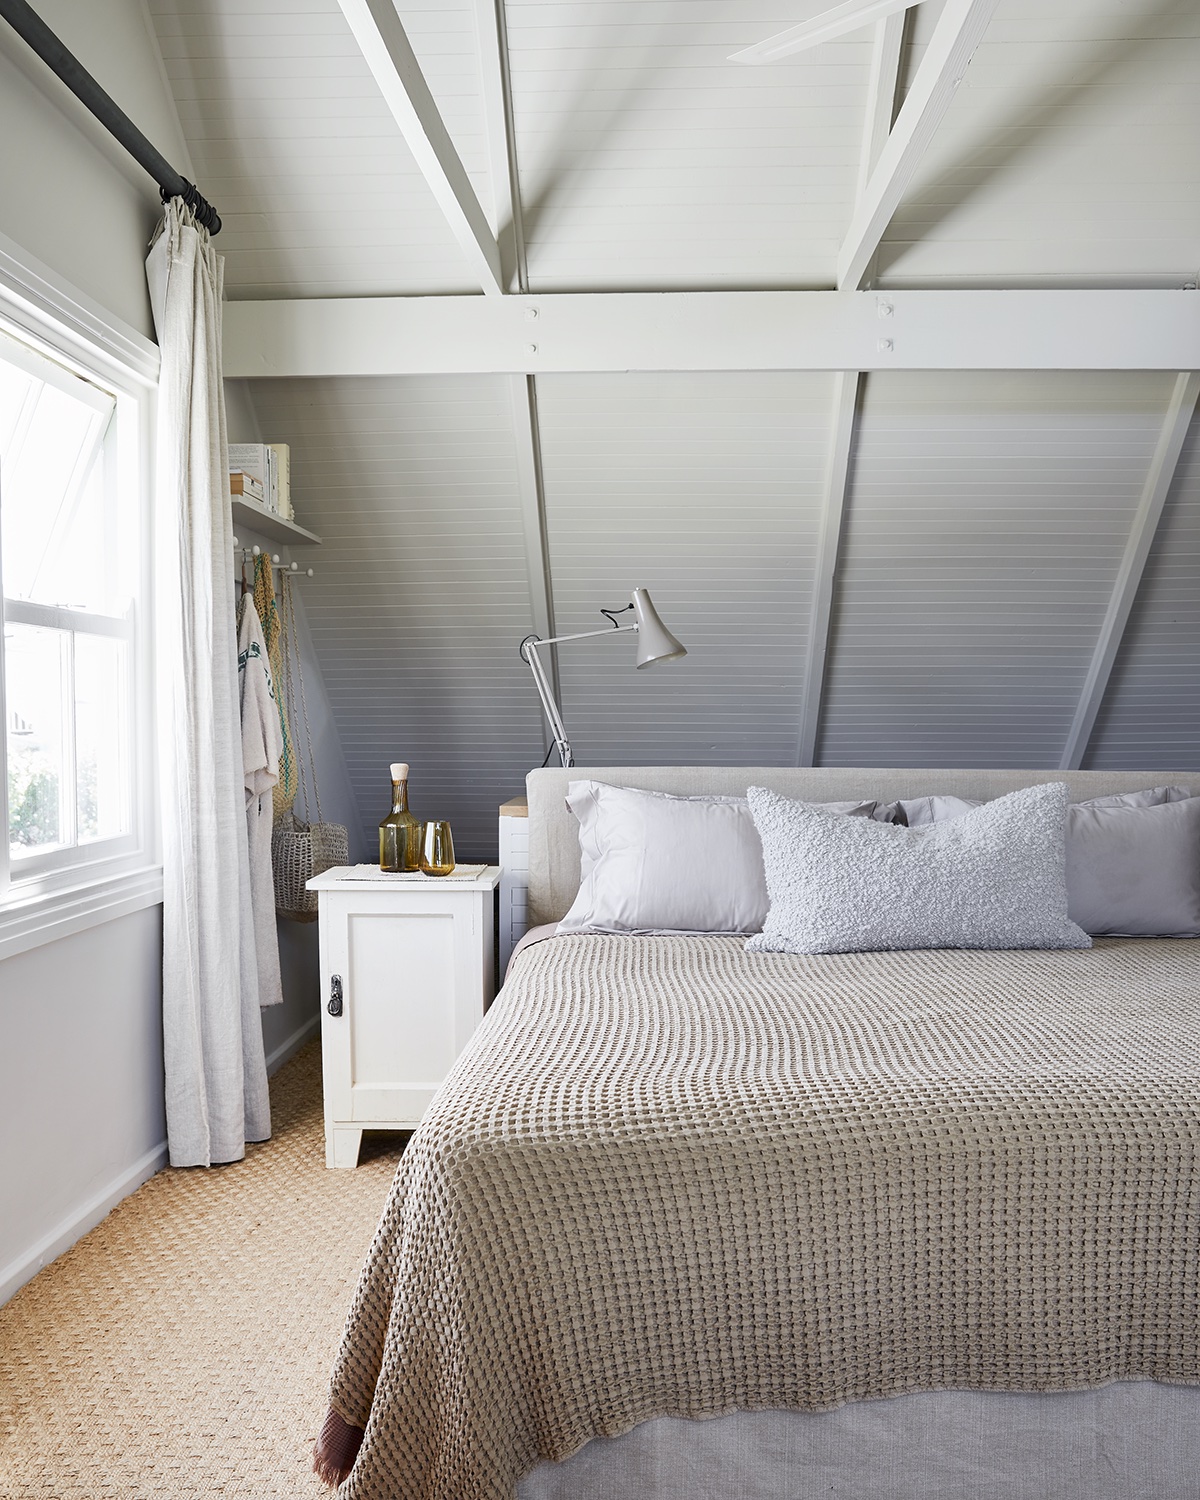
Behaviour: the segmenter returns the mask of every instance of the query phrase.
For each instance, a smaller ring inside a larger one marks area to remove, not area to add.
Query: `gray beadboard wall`
[[[1056,766],[1072,719],[1169,397],[1171,377],[1154,373],[894,373],[864,379],[852,455],[818,744],[819,763]],[[555,626],[562,634],[603,627],[599,606],[618,607],[643,583],[691,654],[684,661],[636,673],[630,637],[574,643],[560,649],[564,712],[579,762],[795,764],[833,392],[828,374],[545,375],[537,383]],[[545,751],[539,706],[517,644],[533,627],[512,405],[506,376],[254,381],[253,399],[264,436],[291,443],[296,515],[326,540],[304,601],[368,842],[387,805],[387,762],[410,760],[414,811],[452,819],[460,858],[496,856],[496,804],[517,792]],[[1106,768],[1200,767],[1200,429],[1193,425],[1086,764]]]
[[[1018,767],[1058,765],[1113,586],[1169,396],[1171,376],[1109,372],[896,372],[867,378],[855,447],[818,754],[823,763]]]
[[[1084,765],[1096,769],[1174,765],[1200,768],[1200,414],[1192,420],[1143,579]]]

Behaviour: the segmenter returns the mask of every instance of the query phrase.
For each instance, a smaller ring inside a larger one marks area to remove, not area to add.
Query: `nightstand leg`
[[[326,1130],[326,1164],[328,1168],[356,1168],[363,1132],[361,1128],[341,1127],[332,1127]]]

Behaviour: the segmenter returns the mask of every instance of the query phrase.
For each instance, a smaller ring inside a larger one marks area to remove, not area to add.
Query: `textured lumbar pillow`
[[[1193,798],[1188,788],[1169,786],[1096,797],[1069,806],[1066,827],[1066,872],[1069,916],[1086,931],[1094,935],[1200,936],[1200,798]],[[910,827],[920,827],[960,817],[985,803],[936,794],[898,803]]]
[[[746,943],[751,951],[810,953],[922,948],[1086,948],[1091,940],[1068,916],[1065,859],[1066,784],[1053,783],[1021,789],[948,821],[915,828],[842,817],[752,786],[747,797],[761,839],[770,907],[763,931]]]

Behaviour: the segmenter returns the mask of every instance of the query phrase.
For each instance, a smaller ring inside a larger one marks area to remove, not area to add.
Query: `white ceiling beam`
[[[919,0],[845,0],[845,2],[807,21],[787,29],[729,56],[729,61],[745,64],[765,64],[823,44],[842,35],[862,28],[905,8]]]
[[[1188,371],[1177,376],[1142,491],[1117,576],[1060,763],[1060,769],[1078,769],[1086,752],[1171,486],[1182,447],[1200,395],[1200,374]]]
[[[837,286],[843,289],[857,288],[916,169],[949,106],[973,54],[982,39],[998,0],[947,0],[923,58],[849,226],[838,257]]]
[[[867,95],[868,105],[856,187],[856,203],[864,198],[872,174],[890,134],[896,111],[902,49],[907,13],[902,7],[877,24],[873,43]]]
[[[224,371],[229,378],[456,373],[536,373],[623,370],[1200,369],[1200,292],[1179,290],[1098,291],[940,291],[786,292],[559,293],[542,295],[317,299],[233,302],[224,307]]]
[[[518,174],[515,151],[515,136],[504,0],[473,0],[482,92],[484,126],[488,151],[493,207],[491,226],[500,247],[506,290],[527,291],[528,283]]]
[[[797,765],[814,766],[823,694],[834,589],[838,561],[861,374],[857,372],[838,372],[834,378],[832,424],[824,483],[802,690]]]
[[[555,636],[551,572],[546,522],[546,510],[535,382],[532,376],[510,376],[516,455],[516,464],[533,632],[544,639]],[[557,647],[549,647],[549,668],[555,699],[561,702]],[[544,716],[540,714],[546,751],[554,744],[553,734]]]
[[[868,102],[855,198],[856,207],[863,200],[872,174],[890,133],[898,104],[902,53],[907,11],[901,9],[876,24],[867,94]],[[869,288],[874,282],[876,256],[872,256],[860,281]]]
[[[337,0],[364,57],[405,140],[485,293],[502,294],[505,288],[498,244],[426,83],[392,0]]]

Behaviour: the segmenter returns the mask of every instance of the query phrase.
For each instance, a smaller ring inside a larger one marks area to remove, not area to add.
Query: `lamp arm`
[[[561,637],[554,640],[541,640],[534,634],[522,641],[520,651],[522,657],[530,668],[560,757],[560,764],[564,767],[574,766],[573,755],[564,724],[549,681],[537,652],[538,646],[551,644],[560,639],[573,639],[578,637]],[[591,634],[608,634],[602,631]]]
[[[526,641],[532,641],[538,646],[546,646],[571,641],[602,636],[609,637],[613,634],[625,631],[637,632],[639,628],[635,622],[627,625],[618,626],[614,625],[611,629],[603,629],[595,631],[549,638],[528,637]],[[525,643],[521,646],[523,653]]]

